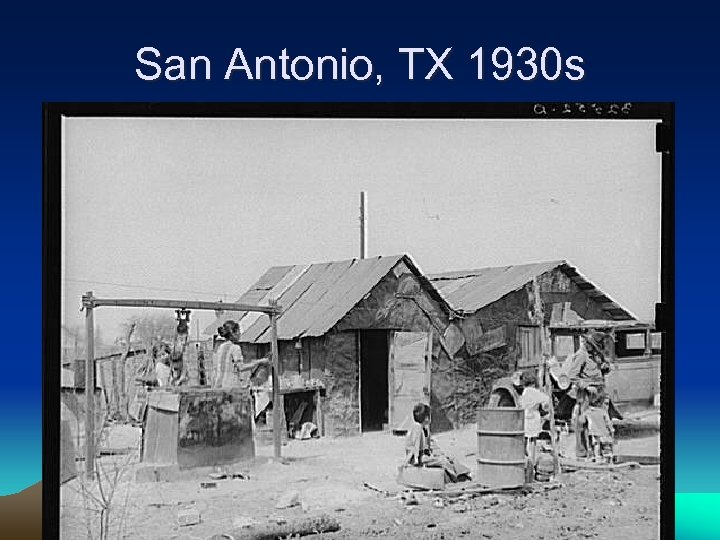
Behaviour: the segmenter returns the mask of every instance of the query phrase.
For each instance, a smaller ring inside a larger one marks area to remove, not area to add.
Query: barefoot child
[[[447,482],[453,482],[461,481],[469,478],[470,469],[459,463],[442,451],[429,433],[430,419],[430,406],[419,402],[413,409],[413,425],[406,435],[405,447],[406,455],[404,464],[421,467],[435,467],[444,469]]]
[[[602,461],[612,462],[614,439],[614,428],[605,405],[605,400],[603,395],[595,395],[589,407],[584,413],[587,426],[590,445],[596,461]]]

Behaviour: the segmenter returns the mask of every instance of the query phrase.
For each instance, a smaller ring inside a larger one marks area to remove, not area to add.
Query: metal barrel
[[[480,484],[492,487],[506,487],[523,485],[525,481],[525,465],[524,412],[522,408],[508,407],[479,409],[477,419],[478,450],[476,479]]]

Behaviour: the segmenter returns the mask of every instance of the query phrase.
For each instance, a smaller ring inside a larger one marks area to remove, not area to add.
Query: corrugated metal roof
[[[453,309],[462,312],[470,313],[482,308],[521,288],[538,276],[559,267],[581,288],[585,289],[589,295],[604,304],[604,308],[613,320],[625,320],[636,319],[634,315],[616,303],[578,272],[576,268],[565,260],[555,260],[528,264],[474,269],[433,274],[428,276],[432,284]]]
[[[270,297],[275,297],[284,312],[278,317],[278,338],[286,340],[304,336],[319,336],[324,334],[348,312],[400,261],[406,260],[413,269],[413,261],[404,255],[379,257],[312,264],[270,268],[237,302],[265,305]],[[262,314],[258,316],[225,313],[209,326],[207,331],[212,332],[226,320],[233,318],[241,322],[243,329],[241,341],[253,343],[265,343],[270,341],[269,318]]]

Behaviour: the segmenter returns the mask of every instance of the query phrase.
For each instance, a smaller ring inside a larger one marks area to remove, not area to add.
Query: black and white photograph
[[[656,319],[661,293],[663,166],[658,146],[658,118],[532,116],[539,108],[528,103],[526,117],[466,115],[458,103],[451,115],[422,116],[420,104],[376,115],[369,103],[365,115],[344,115],[341,108],[316,106],[311,114],[258,106],[256,113],[190,114],[90,114],[62,116],[59,145],[60,211],[60,537],[65,540],[215,540],[321,538],[539,540],[588,539],[652,540],[660,537],[661,465],[661,389],[665,328]]]

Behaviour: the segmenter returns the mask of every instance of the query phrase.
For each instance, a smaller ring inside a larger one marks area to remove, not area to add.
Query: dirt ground
[[[255,461],[228,468],[228,472],[241,471],[246,479],[209,479],[208,470],[182,473],[172,481],[137,482],[134,475],[144,465],[137,462],[137,455],[100,457],[100,465],[104,471],[120,473],[118,482],[105,482],[103,493],[107,496],[116,484],[110,506],[108,539],[208,539],[224,533],[238,537],[244,526],[327,514],[339,520],[341,531],[314,536],[332,539],[371,537],[418,539],[478,538],[499,540],[588,538],[641,540],[659,538],[659,465],[612,472],[567,472],[554,479],[561,484],[560,488],[523,495],[493,494],[449,500],[443,507],[436,507],[435,496],[417,496],[418,505],[408,506],[397,495],[403,490],[395,482],[396,467],[403,454],[403,439],[386,432],[341,439],[290,440],[283,448],[283,463],[272,459],[272,446],[258,447]],[[100,499],[96,486],[83,495],[84,481],[75,478],[61,488],[61,539],[88,538],[87,516],[91,516],[93,538],[99,538],[97,514],[85,511],[92,496]],[[436,437],[442,448],[473,469],[477,442],[473,426],[459,431],[440,434]],[[635,437],[627,436],[618,443],[618,453],[659,455],[658,432]],[[110,435],[111,440],[137,440],[138,431],[123,426]],[[296,495],[300,504],[289,508],[276,509],[279,499]],[[193,525],[180,526],[177,519],[198,513],[201,521]],[[565,451],[571,454],[574,435],[564,436]],[[392,494],[387,496],[362,486],[365,482]],[[215,482],[215,487],[203,488],[201,482]]]

